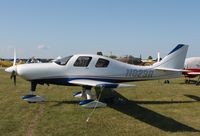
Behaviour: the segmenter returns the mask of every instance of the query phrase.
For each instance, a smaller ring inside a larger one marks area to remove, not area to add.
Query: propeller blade
[[[158,51],[157,56],[157,62],[160,62],[160,51]]]
[[[12,73],[11,74],[10,79],[14,81],[14,85],[16,85],[16,80],[17,72],[16,59],[16,51],[14,48],[14,53],[13,66],[6,69],[6,71],[10,72]],[[11,72],[11,71],[12,71],[13,72]]]
[[[14,75],[14,84],[16,87],[16,75]]]
[[[16,71],[13,71],[11,76],[11,80],[13,77],[14,84],[16,87],[16,75],[17,75]],[[17,60],[16,55],[16,50],[14,48],[14,55],[13,66],[17,65],[16,64],[16,58]]]
[[[14,48],[14,55],[13,66],[17,65],[16,64],[16,50]]]
[[[16,72],[14,71],[13,70],[10,77],[11,81],[13,78],[14,84],[15,86],[16,84]]]
[[[12,71],[10,78],[12,80],[14,76],[15,72],[16,71]]]

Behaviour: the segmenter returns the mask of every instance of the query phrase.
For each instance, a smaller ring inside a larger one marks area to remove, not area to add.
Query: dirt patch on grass
[[[42,115],[44,110],[44,105],[40,105],[36,112],[35,116],[33,116],[32,121],[31,119],[30,125],[29,125],[27,130],[25,134],[25,136],[33,136],[34,135],[34,131],[37,126],[38,122]]]

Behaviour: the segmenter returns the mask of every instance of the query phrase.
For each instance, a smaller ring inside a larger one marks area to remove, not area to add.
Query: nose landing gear
[[[22,96],[21,99],[22,99],[28,102],[28,103],[32,103],[41,102],[45,101],[44,97],[36,95],[34,95],[34,93],[36,90],[37,83],[35,82],[31,82],[31,93],[27,95]]]

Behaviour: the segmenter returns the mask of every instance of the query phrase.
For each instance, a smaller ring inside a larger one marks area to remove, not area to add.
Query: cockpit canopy
[[[73,55],[66,57],[56,60],[55,63],[59,65],[66,65],[70,59]]]
[[[74,67],[88,67],[92,59],[92,56],[79,56],[75,61],[73,64]],[[96,61],[95,59],[95,68],[107,68],[110,62],[109,60],[99,57]],[[65,65],[66,65],[73,56],[69,56],[67,57],[61,58],[54,61],[56,64],[64,66]]]

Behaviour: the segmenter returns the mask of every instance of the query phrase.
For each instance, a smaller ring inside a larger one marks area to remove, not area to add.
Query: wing
[[[200,72],[190,72],[188,73],[186,74],[188,75],[200,75]]]
[[[105,82],[93,80],[83,79],[75,79],[77,80],[72,80],[68,82],[75,85],[85,86],[100,87],[112,88],[127,87],[132,87],[136,85],[122,84],[107,82]]]

